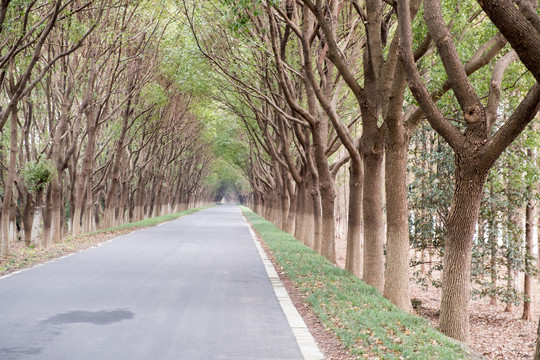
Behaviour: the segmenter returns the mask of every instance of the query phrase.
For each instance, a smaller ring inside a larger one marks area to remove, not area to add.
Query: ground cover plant
[[[83,250],[114,238],[129,232],[148,227],[155,226],[166,221],[170,221],[209,207],[203,207],[199,208],[186,210],[172,214],[151,218],[135,222],[127,223],[112,228],[102,229],[90,233],[68,237],[59,243],[55,243],[48,247],[32,246],[26,247],[22,241],[14,243],[13,251],[6,257],[0,257],[0,276],[45,262],[65,255]]]
[[[424,319],[404,312],[395,307],[390,301],[381,296],[378,291],[347,271],[332,264],[289,234],[279,229],[247,208],[242,207],[243,213],[270,250],[281,269],[293,282],[300,291],[306,296],[306,300],[325,326],[333,331],[352,354],[365,358],[390,359],[464,359],[473,357],[465,346],[447,337],[434,328]]]

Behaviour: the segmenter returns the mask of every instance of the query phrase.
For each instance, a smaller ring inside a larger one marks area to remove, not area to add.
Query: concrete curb
[[[325,359],[303,319],[293,304],[274,267],[258,240],[252,227],[245,217],[244,217],[252,238],[258,250],[260,257],[263,262],[277,298],[286,317],[292,330],[303,356],[305,360],[323,360]]]

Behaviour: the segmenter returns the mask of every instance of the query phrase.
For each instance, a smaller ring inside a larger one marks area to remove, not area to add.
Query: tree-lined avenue
[[[6,330],[0,338],[0,358],[5,360],[28,359],[170,359],[303,359],[297,343],[277,299],[247,227],[237,207],[224,205],[202,211],[162,225],[135,232],[94,248],[0,280],[0,293],[3,299],[0,308],[0,327]]]

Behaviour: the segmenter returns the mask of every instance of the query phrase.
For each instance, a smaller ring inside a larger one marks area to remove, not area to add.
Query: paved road
[[[0,359],[107,360],[225,359],[230,360],[255,359],[303,359],[300,350],[276,297],[256,248],[237,207],[221,205],[156,227],[132,233],[97,247],[0,280]]]

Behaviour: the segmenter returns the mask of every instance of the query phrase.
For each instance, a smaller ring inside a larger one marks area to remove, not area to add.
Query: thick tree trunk
[[[363,180],[363,174],[361,164],[353,160],[350,165],[349,194],[349,206],[347,228],[347,236],[346,261],[345,268],[358,277],[362,278],[363,246],[362,235],[363,229],[362,212]]]
[[[267,191],[264,196],[265,201],[264,202],[264,213],[263,217],[267,220],[271,222],[273,222],[273,216],[274,198],[271,193]]]
[[[465,342],[469,341],[469,327],[468,304],[470,296],[470,286],[472,247],[474,233],[481,201],[482,191],[487,172],[476,172],[473,163],[456,160],[455,183],[455,190],[452,204],[447,221],[447,232],[445,244],[445,251],[443,261],[443,268],[442,291],[440,313],[440,327],[442,332],[455,339]]]
[[[51,219],[51,242],[56,243],[60,242],[62,238],[61,226],[62,218],[61,214],[62,198],[62,187],[60,182],[58,178],[62,175],[57,173],[57,177],[55,177],[51,183],[51,201],[50,205]]]
[[[409,244],[408,208],[407,193],[407,158],[409,141],[405,136],[404,128],[389,130],[386,152],[386,164],[385,171],[386,183],[387,233],[385,282],[384,286],[384,296],[390,300],[397,306],[407,312],[412,313],[413,311],[410,296]]]
[[[146,187],[142,184],[146,184],[147,182],[144,174],[140,174],[137,184],[137,191],[135,201],[135,213],[134,222],[139,221],[143,219],[144,215],[144,207],[146,192]]]
[[[24,205],[22,216],[22,223],[24,231],[24,241],[26,246],[30,246],[32,241],[32,230],[35,211],[35,203],[34,196],[29,192],[27,192]]]
[[[335,222],[334,211],[335,193],[333,181],[328,166],[328,160],[326,154],[326,144],[328,133],[328,122],[319,120],[312,129],[314,160],[317,168],[318,176],[318,190],[320,201],[320,205],[322,213],[320,218],[315,218],[316,226],[318,226],[317,221],[320,221],[321,231],[321,235],[320,239],[315,238],[315,242],[316,250],[330,261],[335,264],[336,260],[335,247]],[[314,212],[315,216],[318,213]]]
[[[335,194],[333,182],[326,182],[321,189],[321,198],[322,218],[321,227],[322,225],[321,240],[321,254],[334,264],[336,263],[335,242]]]
[[[383,293],[384,287],[384,239],[383,202],[383,174],[382,170],[383,160],[383,152],[372,152],[370,151],[364,154],[364,185],[363,206],[364,228],[364,251],[363,280],[368,284],[373,286]]]
[[[34,234],[34,229],[39,229],[40,221],[40,210],[42,205],[43,197],[43,189],[41,188],[36,191],[35,197],[33,197],[31,193],[27,195],[27,206],[26,204],[24,212],[30,212],[30,214],[25,214],[24,217],[27,220],[23,220],[25,229],[25,244],[29,247],[32,243],[36,234]],[[32,201],[28,204],[29,199]]]
[[[263,215],[263,197],[261,193],[257,191],[256,196],[256,213],[261,216]]]

